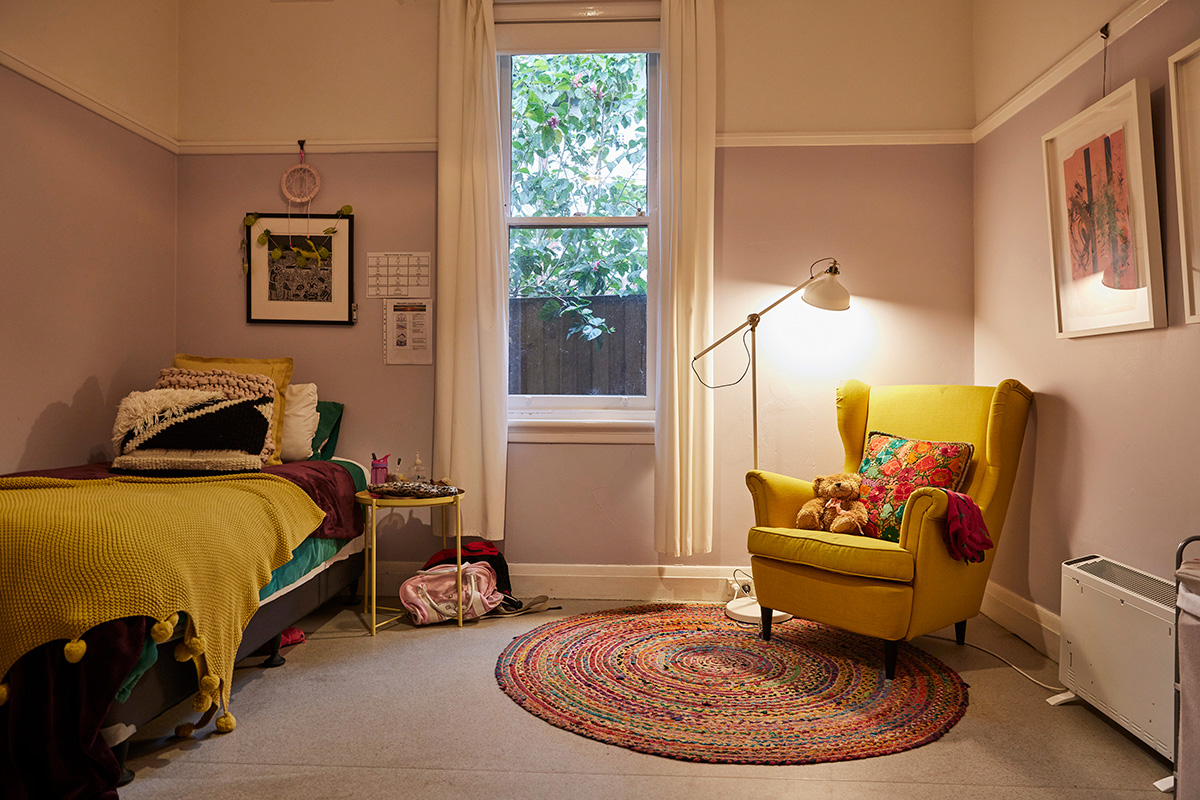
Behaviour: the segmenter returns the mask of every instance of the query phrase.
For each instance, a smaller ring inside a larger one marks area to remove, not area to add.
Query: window
[[[509,375],[510,419],[590,420],[652,418],[654,389],[654,326],[652,297],[656,255],[656,54],[603,52],[504,56],[500,62],[506,212],[509,236]]]

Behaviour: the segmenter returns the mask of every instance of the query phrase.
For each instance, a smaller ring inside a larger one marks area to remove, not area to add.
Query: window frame
[[[506,234],[515,229],[546,228],[598,228],[645,227],[647,244],[646,396],[508,394],[509,442],[566,442],[653,443],[657,375],[656,358],[659,323],[656,312],[659,277],[659,249],[660,237],[658,145],[659,128],[659,69],[657,48],[647,49],[645,35],[632,37],[635,47],[623,46],[620,35],[613,41],[611,26],[575,22],[580,27],[608,29],[606,36],[599,37],[594,46],[566,48],[536,41],[541,37],[527,35],[516,36],[521,45],[503,47],[498,35],[498,74],[501,126],[502,187]],[[570,53],[642,53],[646,54],[647,127],[647,206],[643,215],[630,217],[514,217],[510,215],[512,169],[511,156],[512,57],[522,55],[557,55]],[[506,249],[505,266],[508,272]]]

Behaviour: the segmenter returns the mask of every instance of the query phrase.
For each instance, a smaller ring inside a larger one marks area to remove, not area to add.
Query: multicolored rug
[[[939,659],[902,642],[894,681],[884,681],[882,642],[798,619],[773,626],[771,642],[762,641],[757,626],[744,626],[726,618],[720,605],[669,605],[642,606],[585,614],[547,623],[513,640],[497,660],[496,675],[500,688],[524,709],[554,725],[577,734],[644,753],[696,762],[789,765],[867,758],[911,749],[941,738],[962,716],[968,704],[967,684]]]

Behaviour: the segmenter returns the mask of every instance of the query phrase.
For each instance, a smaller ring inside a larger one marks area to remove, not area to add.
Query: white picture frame
[[[1050,235],[1052,277],[1058,339],[1162,327],[1167,323],[1148,83],[1143,77],[1121,86],[1042,138]]]
[[[1197,172],[1200,167],[1200,39],[1170,57],[1168,67],[1172,119],[1173,143],[1179,222],[1179,237],[1185,323],[1200,323],[1200,176]]]

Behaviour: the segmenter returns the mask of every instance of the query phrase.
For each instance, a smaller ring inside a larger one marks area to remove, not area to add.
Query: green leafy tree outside
[[[512,155],[510,214],[516,217],[641,216],[647,206],[646,171],[647,142],[646,57],[641,54],[579,54],[554,56],[514,56],[512,60]],[[614,329],[594,313],[588,298],[600,295],[645,295],[647,278],[647,228],[640,227],[545,227],[513,228],[510,237],[510,297],[545,297],[540,317],[566,316],[573,324],[568,333],[599,344]]]

